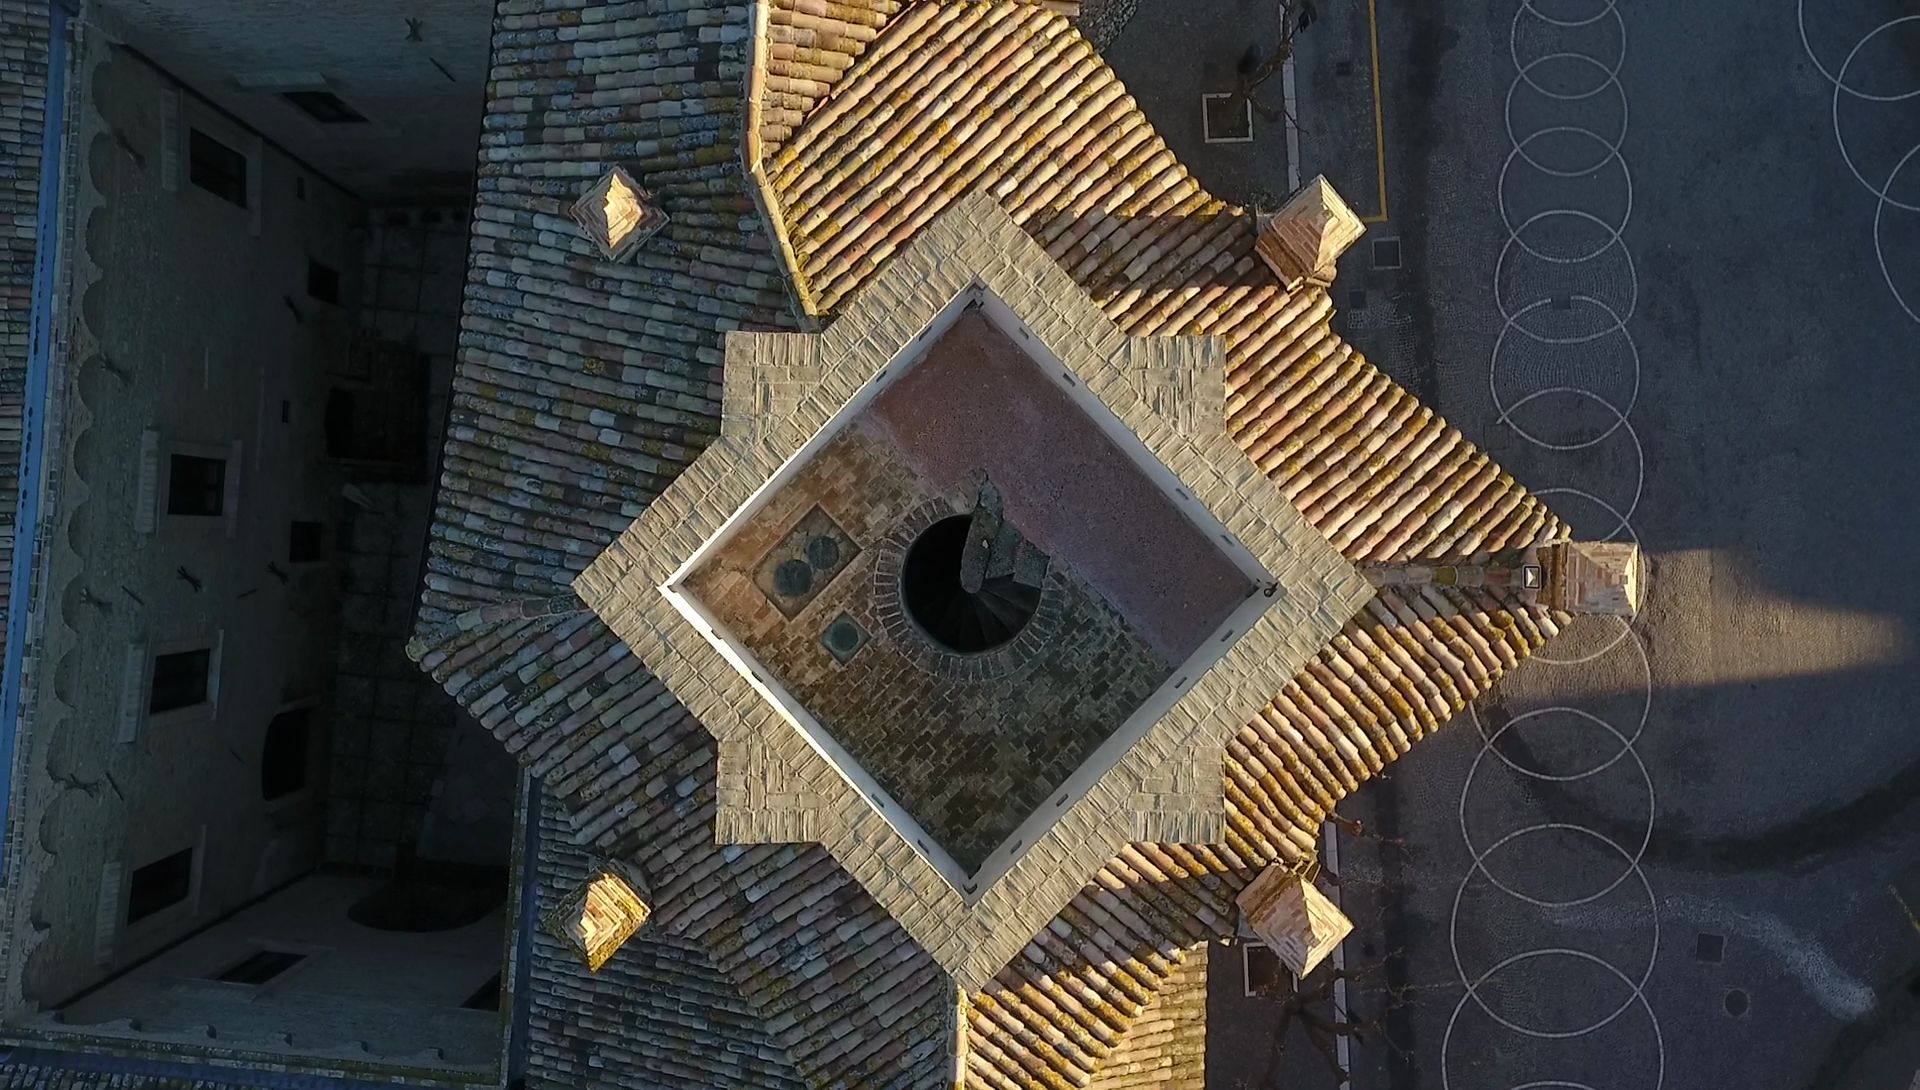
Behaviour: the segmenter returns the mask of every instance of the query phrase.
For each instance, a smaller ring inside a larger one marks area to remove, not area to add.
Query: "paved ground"
[[[1276,5],[1270,0],[1142,0],[1103,54],[1168,145],[1218,196],[1235,202],[1273,208],[1289,194],[1285,124],[1253,111],[1250,142],[1208,142],[1201,114],[1201,95],[1231,93],[1238,87],[1238,66],[1250,48],[1271,47],[1277,36]],[[1253,98],[1265,111],[1285,111],[1284,83],[1277,75],[1260,85]]]
[[[1360,0],[1322,0],[1323,22],[1302,38],[1299,75],[1304,175],[1325,171],[1363,214],[1388,213],[1345,263],[1340,282],[1348,336],[1593,537],[1638,537],[1654,562],[1650,606],[1634,627],[1585,622],[1508,681],[1497,699],[1417,750],[1348,811],[1404,845],[1343,839],[1347,902],[1360,927],[1346,954],[1364,970],[1353,1005],[1385,1017],[1394,1046],[1357,1049],[1355,1087],[1909,1087],[1920,1064],[1920,929],[1905,906],[1920,906],[1920,671],[1915,670],[1916,405],[1920,375],[1920,10],[1909,0],[1840,0],[1815,7],[1803,41],[1797,1],[1377,0],[1383,146],[1372,140],[1372,38]],[[1206,3],[1207,34],[1232,36],[1233,3]],[[1400,269],[1375,268],[1374,239],[1399,239]],[[1288,1086],[1332,1085],[1301,1073]]]

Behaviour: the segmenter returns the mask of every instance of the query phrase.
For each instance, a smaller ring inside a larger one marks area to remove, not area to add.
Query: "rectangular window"
[[[296,793],[307,786],[310,731],[310,708],[296,708],[279,713],[269,724],[263,750],[261,777],[262,800],[271,801]]]
[[[209,699],[209,681],[212,659],[212,649],[202,648],[155,656],[153,663],[149,700],[149,713],[159,713],[206,703]]]
[[[312,298],[328,303],[337,305],[340,300],[340,279],[338,271],[310,258],[308,263],[307,284],[307,294]]]
[[[343,124],[365,123],[367,119],[332,92],[316,90],[282,91],[284,98],[312,118],[324,124]]]
[[[197,128],[191,128],[189,136],[189,177],[193,184],[242,208],[248,207],[248,165],[246,156]]]
[[[305,563],[316,562],[324,558],[324,530],[322,522],[294,520],[290,525],[289,542],[289,562],[294,563]]]
[[[277,950],[259,950],[221,972],[212,978],[223,982],[257,986],[265,983],[283,973],[305,959],[307,955]]]
[[[172,515],[219,516],[224,512],[226,461],[220,458],[175,453],[170,455],[167,512]]]
[[[193,848],[188,848],[135,870],[131,878],[127,922],[134,923],[186,900],[191,890],[193,858]]]

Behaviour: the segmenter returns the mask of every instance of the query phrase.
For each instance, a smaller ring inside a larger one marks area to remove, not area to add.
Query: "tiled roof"
[[[649,872],[658,913],[646,930],[701,947],[808,1083],[862,1087],[941,1085],[955,1002],[943,974],[818,846],[715,846],[714,744],[598,619],[569,605],[475,614],[469,628],[448,624],[473,607],[564,594],[566,585],[718,431],[720,336],[727,328],[794,328],[781,269],[738,160],[740,90],[750,63],[747,4],[694,0],[609,5],[502,0],[459,366],[417,656],[551,786],[576,841],[629,855]],[[770,164],[776,204],[817,307],[828,314],[927,220],[972,185],[985,186],[1129,334],[1218,334],[1228,341],[1227,414],[1233,437],[1351,562],[1470,554],[1564,535],[1564,527],[1478,451],[1331,333],[1325,292],[1284,292],[1252,253],[1252,218],[1206,194],[1173,158],[1092,50],[1052,10],[1004,2],[911,5],[864,47]],[[1554,633],[1555,618],[1495,592],[1441,587],[1387,587],[1227,746],[1227,834],[1218,846],[1126,846],[968,1005],[966,1073],[980,1087],[1084,1086],[1155,1018],[1153,1005],[1194,944],[1234,931],[1234,895],[1262,863],[1312,854],[1323,814]],[[616,161],[662,198],[672,223],[626,266],[608,265],[565,217],[571,198]]]
[[[530,976],[523,986],[531,989],[529,1022],[530,1086],[721,1087],[760,1090],[803,1090],[786,1054],[767,1034],[762,1018],[716,968],[701,945],[654,930],[627,942],[599,972],[591,972],[555,938],[536,928]],[[554,903],[587,876],[591,856],[566,845],[566,821],[557,807],[548,802],[540,811],[541,848],[536,864],[536,891],[542,908]]]
[[[759,135],[767,155],[777,151],[806,115],[832,92],[838,81],[903,4],[901,0],[771,0],[766,4],[768,19],[765,44],[766,74],[759,99],[760,113]]]
[[[1145,1011],[1136,1019],[1088,1090],[1204,1090],[1207,1017],[1207,974],[1210,943],[1200,943],[1187,950]]]
[[[633,859],[647,871],[656,911],[640,938],[663,935],[704,950],[769,1036],[813,1086],[904,1087],[936,1085],[948,1067],[944,1047],[955,1009],[951,987],[931,960],[818,845],[725,846],[714,843],[715,757],[713,742],[591,612],[559,613],[544,601],[493,609],[415,640],[414,651],[428,669],[547,783],[567,821],[542,839],[549,846],[570,840]],[[614,1049],[619,1034],[590,1021],[573,1032]],[[560,972],[587,975],[557,944],[547,943]],[[628,956],[625,946],[601,972],[616,972]],[[546,875],[553,847],[543,847],[539,863]]]
[[[583,0],[501,0],[497,7],[492,65],[480,153],[461,343],[422,607],[423,624],[439,624],[476,604],[559,592],[717,432],[721,333],[736,327],[791,327],[786,288],[738,163],[740,105],[749,39],[747,3],[698,0],[595,4]],[[625,264],[609,264],[567,215],[573,199],[614,163],[622,164],[663,203],[671,222]]]
[[[123,1074],[109,1074],[92,1070],[76,1070],[58,1067],[8,1063],[0,1066],[0,1090],[131,1090],[225,1090],[230,1084],[214,1081],[182,1077]]]
[[[1125,332],[1140,336],[1173,333],[1222,335],[1230,342],[1228,422],[1246,451],[1330,539],[1355,562],[1496,550],[1561,529],[1546,509],[1454,430],[1353,352],[1327,327],[1332,305],[1322,290],[1287,293],[1254,253],[1254,218],[1206,193],[1171,153],[1091,46],[1058,13],[1023,3],[931,3],[904,11],[769,165],[774,203],[781,209],[809,296],[828,313],[957,196],[976,187],[994,196]]]
[[[7,598],[10,589],[14,541],[15,500],[20,483],[23,417],[31,308],[36,258],[36,237],[50,29],[46,4],[25,0],[0,0],[0,115],[0,651],[4,651]]]

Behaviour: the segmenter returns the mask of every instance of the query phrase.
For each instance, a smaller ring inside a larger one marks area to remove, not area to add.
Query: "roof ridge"
[[[809,317],[816,312],[802,268],[792,247],[782,207],[776,198],[764,165],[763,133],[771,46],[769,34],[772,7],[780,0],[751,0],[749,15],[750,24],[748,41],[749,61],[745,77],[744,110],[740,150],[741,163],[756,210],[767,225],[777,259],[785,275],[790,303],[803,329],[809,326]]]

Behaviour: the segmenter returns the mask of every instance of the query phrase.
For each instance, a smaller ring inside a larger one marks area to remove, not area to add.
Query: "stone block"
[[[1298,870],[1275,864],[1266,869],[1238,895],[1237,902],[1251,931],[1298,977],[1304,977],[1339,945],[1353,929],[1353,923]]]
[[[1283,207],[1263,225],[1256,239],[1255,251],[1282,282],[1292,287],[1309,278],[1331,281],[1332,271],[1342,253],[1363,235],[1366,228],[1354,211],[1342,200],[1324,176],[1317,176],[1291,197]]]
[[[669,221],[666,213],[649,193],[623,168],[616,164],[571,206],[570,213],[586,237],[595,243],[610,261],[624,262]]]

